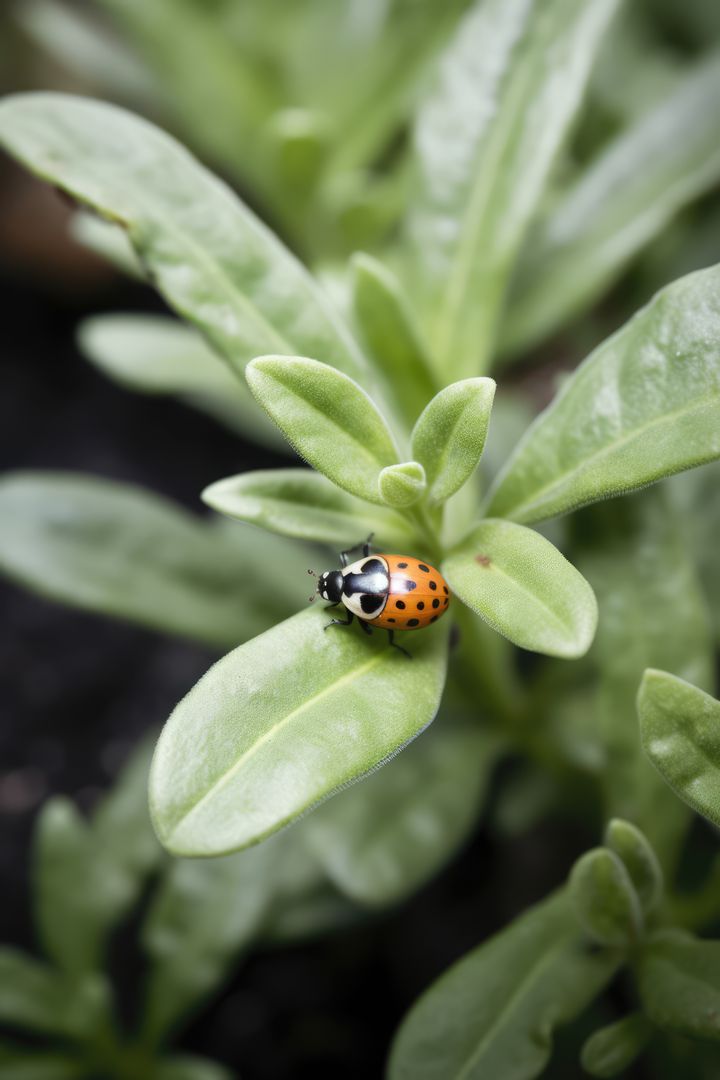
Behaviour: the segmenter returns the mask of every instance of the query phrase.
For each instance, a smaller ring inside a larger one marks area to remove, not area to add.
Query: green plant
[[[611,1076],[667,1034],[667,1053],[702,1068],[712,1051],[676,1043],[675,1036],[717,1040],[718,945],[690,935],[713,921],[718,890],[715,874],[690,898],[677,886],[690,815],[642,753],[635,710],[636,689],[648,667],[674,673],[646,675],[640,700],[642,734],[650,757],[690,804],[717,821],[715,712],[718,704],[680,680],[712,690],[718,624],[706,602],[718,596],[717,491],[720,450],[720,267],[698,270],[666,286],[592,351],[524,434],[526,405],[510,385],[493,406],[495,374],[594,299],[681,208],[720,179],[717,135],[708,101],[720,100],[720,64],[714,55],[670,79],[585,161],[566,150],[604,33],[634,41],[625,21],[609,29],[614,0],[483,0],[462,19],[414,122],[414,181],[400,235],[377,257],[357,255],[330,294],[230,190],[156,127],[112,106],[56,95],[19,96],[0,105],[0,141],[26,166],[123,231],[136,256],[134,266],[195,329],[162,319],[99,319],[80,331],[91,360],[138,389],[191,395],[221,419],[272,440],[269,418],[309,466],[232,476],[208,487],[204,501],[231,518],[287,537],[274,548],[252,530],[188,521],[145,496],[74,478],[11,476],[0,484],[0,508],[12,523],[0,545],[4,571],[57,597],[226,645],[247,639],[213,666],[175,710],[160,738],[149,782],[157,835],[173,855],[217,856],[255,845],[312,810],[292,831],[340,893],[368,909],[400,902],[431,877],[461,844],[475,823],[487,781],[497,760],[521,757],[538,784],[535,805],[523,790],[508,794],[504,820],[527,822],[562,800],[589,821],[610,819],[604,845],[579,859],[566,886],[458,963],[427,992],[402,1025],[391,1056],[390,1077],[533,1077],[547,1062],[553,1029],[579,1015],[617,977],[630,1013],[589,1038],[581,1057],[592,1075]],[[351,631],[323,635],[324,612],[312,608],[272,625],[303,596],[299,541],[343,547],[372,531],[380,544],[434,560],[452,587],[456,643],[444,623],[409,640],[412,662]],[[552,658],[517,671],[511,645]],[[142,581],[130,567],[139,548],[150,553]],[[666,478],[703,464],[707,467],[680,481]]]

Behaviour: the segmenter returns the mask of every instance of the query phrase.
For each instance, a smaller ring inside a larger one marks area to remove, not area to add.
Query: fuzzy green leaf
[[[95,976],[76,982],[14,949],[0,946],[0,1023],[25,1030],[79,1038],[96,1029],[107,1002],[107,991],[104,982]]]
[[[435,384],[430,362],[406,300],[395,277],[385,266],[369,255],[357,254],[352,261],[353,273],[353,308],[356,321],[368,349],[391,384],[396,388],[397,405],[409,421],[413,421],[435,392]]]
[[[679,210],[720,179],[720,154],[716,118],[720,103],[720,59],[716,54],[679,82],[665,98],[614,139],[586,169],[528,241],[528,258],[523,260],[505,324],[502,345],[507,352],[515,352],[552,331],[572,315],[585,309],[601,294],[635,254],[667,225]]]
[[[370,531],[374,532],[378,543],[403,550],[413,543],[413,531],[398,514],[391,510],[370,505],[343,491],[325,477],[311,469],[290,468],[247,472],[215,482],[203,491],[202,500],[212,508],[233,518],[250,523],[283,535],[324,542],[342,548]]]
[[[715,825],[720,827],[720,701],[685,681],[666,672],[649,669],[644,674],[638,697],[638,709],[643,748],[664,779],[685,802]]]
[[[580,574],[553,545],[537,532],[507,521],[486,520],[474,528],[471,534],[447,556],[442,565],[443,574],[458,597],[495,629],[520,647],[553,656],[571,658],[583,655],[591,645],[597,622],[597,605],[591,588]]]
[[[720,1040],[720,942],[666,935],[658,935],[656,939],[648,943],[642,951],[636,970],[637,985],[645,1013],[656,1026],[694,1038]]]
[[[163,1039],[190,1010],[218,988],[242,949],[247,946],[261,926],[270,893],[272,850],[263,848],[226,858],[199,861],[175,860],[162,881],[150,907],[142,932],[142,942],[151,962],[143,1018],[143,1035],[154,1044]]]
[[[200,681],[174,710],[158,743],[150,780],[151,813],[160,839],[173,853],[191,855],[221,854],[253,844],[286,825],[326,797],[383,763],[427,726],[435,715],[444,683],[446,664],[446,637],[440,625],[415,636],[420,640],[409,645],[412,663],[380,639],[368,640],[354,628],[333,627],[324,633],[328,613],[309,608],[224,657]]]
[[[550,1058],[553,1030],[581,1013],[611,978],[618,964],[613,954],[588,951],[575,927],[566,893],[561,893],[532,908],[508,927],[457,962],[426,991],[403,1021],[391,1052],[389,1080],[530,1080],[540,1074]]]
[[[78,607],[130,620],[223,647],[251,637],[302,600],[308,557],[288,543],[247,530],[230,529],[223,523],[205,523],[169,502],[138,488],[75,473],[7,473],[0,481],[0,572],[49,597]]]
[[[488,513],[528,523],[538,521],[600,499],[612,497],[720,456],[720,266],[688,275],[663,290],[623,328],[595,350],[566,382],[557,397],[528,431],[500,475],[490,495]]]
[[[254,355],[271,353],[312,355],[362,379],[368,368],[359,349],[303,266],[224,184],[205,169],[174,139],[144,120],[114,106],[70,95],[40,93],[9,96],[0,105],[0,144],[30,169],[101,215],[123,226],[157,288],[173,308],[200,328],[221,355],[240,371]]]
[[[614,1077],[629,1067],[637,1058],[651,1038],[653,1027],[641,1013],[633,1013],[593,1033],[584,1044],[581,1053],[581,1065],[592,1076],[603,1080]]]
[[[448,861],[473,827],[498,749],[497,742],[478,729],[448,730],[438,723],[380,771],[315,811],[306,824],[312,848],[336,885],[352,899],[369,906],[381,906],[401,901],[414,893]]]
[[[584,930],[598,943],[607,946],[626,947],[636,942],[642,931],[643,921],[640,903],[629,874],[622,860],[607,848],[597,848],[585,853],[575,864],[569,877],[569,890],[576,916]]]
[[[519,246],[545,186],[553,161],[579,106],[596,49],[617,3],[611,0],[484,0],[471,8],[443,57],[437,85],[418,115],[415,144],[420,174],[419,192],[410,213],[410,230],[421,280],[420,299],[438,366],[459,376],[473,375],[486,365],[507,281]]]
[[[387,466],[380,472],[378,480],[378,488],[380,496],[385,504],[399,509],[413,505],[422,497],[426,489],[425,471],[422,465],[415,461],[410,461],[399,464]]]
[[[141,281],[145,280],[144,270],[126,233],[122,227],[87,211],[77,211],[71,218],[69,230],[72,239],[107,261],[116,269],[136,280]]]
[[[87,1064],[78,1056],[74,1057],[68,1054],[45,1051],[7,1043],[3,1041],[0,1045],[0,1080],[88,1080]]]
[[[251,397],[244,382],[232,372],[194,330],[177,320],[161,316],[110,314],[84,320],[79,327],[78,342],[82,353],[105,374],[125,387],[148,394],[175,394],[189,404],[206,412],[233,430],[240,432],[247,437],[275,447],[283,443],[279,434]]]
[[[398,461],[397,451],[391,434],[382,416],[373,402],[357,383],[333,368],[316,360],[299,357],[263,356],[252,361],[247,367],[246,375],[251,391],[301,456],[311,465],[349,493],[376,503],[382,501],[378,491],[378,477],[381,469]]]
[[[433,398],[418,419],[412,433],[412,451],[414,456],[425,468],[429,490],[428,495],[429,501],[436,504],[444,502],[470,478],[480,459],[484,448],[495,390],[495,381],[488,378],[474,378],[451,384]]]
[[[644,911],[648,912],[657,906],[662,896],[663,888],[663,874],[656,854],[642,832],[629,822],[617,818],[610,821],[605,831],[605,843],[622,861],[628,873]]]

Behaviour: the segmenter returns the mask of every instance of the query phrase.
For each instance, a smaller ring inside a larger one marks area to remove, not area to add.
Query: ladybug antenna
[[[317,577],[317,575],[315,571],[311,569],[308,569],[307,572],[310,576]]]
[[[309,598],[308,596],[308,601],[309,603],[313,603],[316,597],[316,595],[314,592]]]

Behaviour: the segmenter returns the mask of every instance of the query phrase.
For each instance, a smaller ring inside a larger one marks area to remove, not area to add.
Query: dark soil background
[[[596,838],[574,825],[553,821],[517,840],[502,842],[482,830],[438,879],[400,909],[315,942],[254,954],[180,1038],[180,1046],[228,1063],[247,1080],[380,1078],[393,1031],[414,999],[448,964],[563,880],[574,857]],[[25,181],[19,198],[14,169],[5,185],[0,227],[0,309],[2,313],[2,390],[0,394],[0,464],[3,468],[70,469],[142,484],[199,511],[198,492],[211,481],[230,472],[282,463],[282,458],[236,439],[201,415],[171,401],[138,397],[107,382],[76,353],[73,330],[81,317],[108,310],[163,310],[148,289],[128,284],[65,242],[59,197]],[[210,651],[123,624],[59,607],[0,581],[0,823],[0,940],[34,950],[30,882],[31,836],[35,812],[50,794],[66,793],[87,810],[110,782],[132,745],[145,730],[159,728],[176,702],[215,658]],[[578,1032],[561,1037],[552,1077],[580,1077],[577,1054],[581,1039],[603,1015],[593,1015]],[[131,946],[132,928],[124,928],[116,954],[124,957],[121,983],[131,1004],[140,970]],[[36,250],[13,240],[25,230],[45,230]]]

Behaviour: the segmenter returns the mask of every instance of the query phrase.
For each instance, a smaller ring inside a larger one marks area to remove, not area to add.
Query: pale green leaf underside
[[[472,7],[443,58],[437,84],[419,114],[415,138],[420,177],[418,194],[410,212],[410,231],[421,280],[421,301],[435,356],[444,369],[449,364],[456,375],[471,375],[480,370],[489,350],[506,282],[517,250],[546,183],[548,173],[579,105],[596,49],[617,2],[611,0],[487,0]]]
[[[439,722],[375,775],[341,793],[315,812],[305,824],[313,851],[339,889],[358,902],[370,906],[380,906],[398,902],[411,895],[447,862],[471,829],[477,817],[483,793],[498,752],[498,743],[479,729],[451,730]]]
[[[530,429],[505,466],[490,495],[488,513],[528,523],[538,521],[597,500],[617,495],[720,456],[720,267],[691,274],[663,290],[625,326],[588,357]]]
[[[640,958],[637,970],[637,983],[644,1011],[654,1025],[694,1038],[720,1040],[720,942],[668,936],[648,944]]]
[[[591,645],[597,622],[597,605],[591,588],[582,576],[549,541],[534,531],[507,521],[488,519],[477,526],[444,560],[442,570],[450,586],[460,599],[495,629],[520,647],[549,655],[570,658],[583,655]]]
[[[666,672],[649,669],[643,678],[638,697],[638,707],[642,744],[649,758],[678,796],[715,825],[720,827],[720,702],[700,689]]]
[[[298,261],[223,183],[211,174],[171,137],[146,121],[114,106],[68,95],[40,93],[9,96],[0,106],[0,143],[26,166],[98,213],[123,226],[153,283],[177,311],[198,326],[233,367],[242,369],[250,358],[261,353],[308,353],[362,378],[367,372],[366,363],[353,339],[326,302],[324,295]]]
[[[316,608],[302,612],[226,656],[204,676],[171,715],[158,744],[150,781],[151,812],[161,842],[176,854],[211,855],[243,848],[273,833],[345,785],[363,776],[395,753],[427,726],[435,715],[445,679],[446,637],[441,625],[416,635],[409,644],[412,662],[387,645],[384,634],[367,640],[356,627],[324,629],[329,614]]]
[[[343,491],[321,474],[309,469],[289,468],[247,472],[215,482],[202,492],[203,501],[217,511],[283,535],[324,542],[344,549],[374,531],[376,544],[383,548],[394,547],[403,550],[413,543],[413,531],[396,512],[377,506],[372,506]]]
[[[345,491],[371,502],[382,502],[378,487],[379,472],[386,466],[397,462],[398,456],[391,432],[375,404],[360,386],[346,375],[314,359],[301,357],[263,356],[255,359],[247,366],[246,376],[252,393],[303,458]]]
[[[138,488],[78,473],[7,473],[0,481],[0,572],[51,599],[99,613],[108,614],[217,645],[232,645],[265,629],[274,617],[283,617],[303,596],[306,554],[291,545],[249,529],[243,530],[218,522],[206,523],[167,501]]]
[[[720,178],[720,145],[717,128],[717,113],[720,106],[720,58],[716,55],[688,75],[667,97],[618,136],[585,171],[528,240],[527,250],[510,303],[501,343],[506,352],[515,352],[552,331],[571,315],[589,305],[619,273],[630,258],[665,227],[677,212]]]
[[[462,958],[432,985],[413,1007],[396,1035],[389,1066],[389,1080],[528,1080],[539,1075],[550,1057],[553,1029],[578,1015],[611,978],[617,963],[611,953],[591,953],[582,942],[565,893],[560,893],[525,913],[510,926]]]

